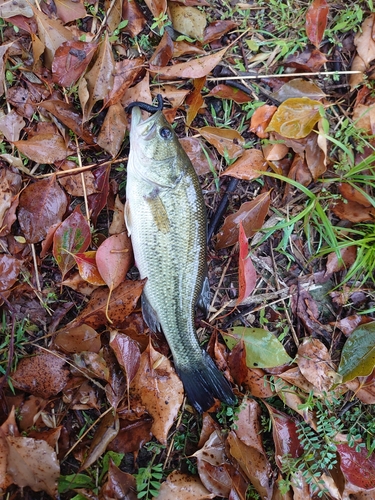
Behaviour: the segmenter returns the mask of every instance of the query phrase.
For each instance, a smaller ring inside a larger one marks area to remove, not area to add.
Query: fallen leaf
[[[17,282],[18,278],[23,262],[23,261],[5,253],[0,254],[0,291],[8,290]]]
[[[52,64],[52,74],[53,82],[65,87],[69,87],[75,83],[82,75],[90,63],[97,49],[97,44],[92,42],[87,42],[72,40],[70,40],[60,45],[56,50]]]
[[[225,342],[230,350],[242,339],[245,343],[247,366],[250,368],[271,368],[283,365],[291,362],[292,360],[285,350],[283,346],[273,333],[260,328],[233,327],[228,334],[222,333]]]
[[[329,7],[326,0],[313,0],[313,1],[308,8],[306,14],[306,32],[309,39],[316,47],[319,47],[323,37],[326,28],[329,9]]]
[[[131,387],[141,399],[142,403],[146,408],[149,414],[153,417],[152,432],[156,439],[162,444],[166,444],[168,433],[176,418],[184,397],[184,392],[182,383],[176,374],[169,360],[164,356],[158,352],[149,344],[148,348],[141,354],[140,366],[136,375],[131,383]]]
[[[257,274],[254,266],[251,259],[249,252],[248,238],[247,238],[243,228],[242,222],[241,220],[239,227],[239,263],[238,272],[239,290],[238,294],[237,305],[238,305],[252,293],[255,288],[257,279]]]
[[[167,8],[167,0],[145,0],[145,2],[147,6],[151,12],[154,18],[157,19],[161,17],[166,12]]]
[[[107,96],[105,97],[104,102],[105,106],[108,107],[121,101],[127,89],[131,86],[142,71],[144,71],[144,59],[141,57],[131,59],[124,59],[115,63],[113,86]],[[135,3],[133,0],[129,3]]]
[[[66,24],[72,21],[86,17],[87,13],[82,0],[54,0],[55,5],[57,13],[57,17],[62,20],[64,24]]]
[[[320,100],[327,96],[314,82],[300,78],[296,78],[289,81],[284,84],[277,90],[272,93],[272,96],[279,101],[282,102],[290,98],[303,97],[307,97],[314,100]]]
[[[375,322],[371,322],[357,327],[346,341],[342,350],[340,364],[337,372],[342,376],[342,382],[344,383],[360,376],[368,376],[373,370],[375,366]]]
[[[343,197],[349,201],[352,201],[364,206],[364,207],[368,207],[372,206],[370,194],[367,198],[360,190],[355,187],[357,186],[347,183],[339,183],[338,188],[340,193]]]
[[[82,325],[59,332],[54,339],[54,345],[58,348],[66,353],[77,353],[87,351],[98,353],[101,348],[101,342],[100,335],[90,326],[83,324]]]
[[[106,13],[106,28],[109,34],[113,36],[118,36],[118,34],[122,32],[122,28],[119,30],[119,26],[122,20],[122,0],[105,0],[104,5],[104,10]],[[126,18],[124,20],[128,21]]]
[[[78,205],[78,211],[77,209],[68,217],[64,220],[56,230],[53,237],[53,255],[55,258],[62,274],[62,278],[63,280],[66,274],[75,264],[74,254],[84,252],[90,244],[91,240],[91,234],[90,227],[86,219],[80,211]]]
[[[243,153],[237,160],[224,171],[221,175],[228,175],[239,179],[246,180],[252,180],[257,178],[261,176],[262,172],[266,170],[268,166],[268,164],[264,157],[262,152],[257,149],[246,149]]]
[[[172,57],[173,53],[173,42],[171,37],[167,31],[165,31],[158,45],[150,58],[149,63],[158,66],[166,66],[170,61]]]
[[[182,5],[170,1],[169,8],[173,27],[176,31],[194,39],[203,40],[204,32],[206,25],[206,16],[204,11],[199,10],[195,7]]]
[[[129,34],[133,38],[138,35],[143,29],[147,21],[146,20],[140,8],[137,3],[133,0],[124,0],[122,4],[122,18],[129,21],[127,25],[123,31]]]
[[[120,431],[113,441],[109,445],[108,449],[121,453],[127,453],[138,452],[143,445],[152,440],[151,426],[152,428],[152,419],[146,412],[144,416],[138,417],[134,420],[129,419],[129,420],[121,418],[120,421]]]
[[[136,489],[136,481],[133,475],[122,471],[115,465],[112,459],[110,459],[109,464],[107,479],[100,491],[100,498],[107,500],[112,499],[133,500],[137,500]],[[134,4],[136,2],[128,2]]]
[[[243,153],[243,146],[245,142],[244,138],[235,130],[208,126],[196,130],[207,140],[207,141],[217,149],[219,153],[223,156],[227,155],[231,159],[235,158],[239,156]]]
[[[78,268],[81,278],[93,285],[100,286],[105,285],[106,283],[101,276],[96,261],[96,251],[86,251],[88,252],[78,253],[74,254],[73,256]]]
[[[256,109],[253,114],[251,118],[250,125],[250,131],[257,135],[260,138],[266,138],[270,135],[265,131],[277,109],[277,107],[272,105],[273,106],[264,104]]]
[[[262,440],[262,432],[260,420],[262,411],[258,402],[251,398],[246,397],[241,404],[239,413],[237,414],[236,427],[236,435],[244,444],[257,450],[265,456],[265,452]]]
[[[213,499],[216,495],[208,491],[197,476],[193,476],[177,471],[173,471],[161,485],[158,496],[158,500],[176,500],[177,498],[180,500],[206,500]]]
[[[17,198],[17,205],[18,203],[18,196],[17,196],[20,191],[22,184],[22,180],[21,176],[15,168],[11,167],[2,167],[0,170],[0,235],[4,226],[4,221],[7,214],[12,205]],[[13,223],[15,219],[11,222]]]
[[[217,236],[216,247],[218,249],[225,248],[235,244],[238,240],[239,228],[240,221],[242,221],[246,236],[249,238],[255,234],[257,230],[261,229],[268,211],[270,203],[270,192],[266,192],[259,195],[252,201],[243,203],[238,211],[226,218],[222,227]]]
[[[206,77],[198,78],[193,81],[194,86],[193,90],[187,97],[185,102],[188,106],[186,117],[186,123],[189,127],[193,121],[204,104],[204,101],[201,92],[205,85],[206,81]]]
[[[55,176],[53,176],[49,179],[41,180],[27,186],[21,193],[18,212],[18,220],[22,230],[28,243],[36,243],[42,240],[46,235],[49,228],[55,224],[61,222],[63,216],[67,208],[67,198],[64,192],[57,183]]]
[[[200,78],[208,75],[214,67],[218,65],[226,52],[227,48],[217,51],[219,52],[181,63],[177,63],[172,66],[167,66],[161,67],[150,65],[150,72],[156,75],[161,79],[186,78]]]
[[[102,209],[106,206],[108,196],[109,192],[109,177],[111,169],[111,164],[106,163],[93,171],[95,179],[95,185],[97,192],[88,196],[88,202],[91,218],[95,226],[97,218]]]
[[[203,175],[209,173],[212,169],[217,170],[218,162],[217,158],[214,156],[213,151],[206,147],[201,139],[194,137],[186,137],[179,139],[179,141],[184,149],[193,165],[194,168],[198,175]]]
[[[22,0],[21,1],[17,0],[6,0],[1,3],[0,8],[0,16],[6,19],[11,18],[15,16],[24,16],[30,19],[33,15],[33,11],[30,4],[26,1]]]
[[[297,72],[319,72],[322,68],[328,61],[326,54],[322,53],[317,49],[313,49],[310,47],[306,47],[302,52],[289,55],[283,63],[286,67],[295,68]],[[308,95],[304,96],[308,98]]]
[[[111,290],[114,290],[125,279],[126,275],[132,264],[133,258],[131,243],[130,239],[126,231],[122,233],[113,235],[106,239],[99,247],[96,253],[96,263],[101,276]]]
[[[125,372],[128,384],[130,384],[134,378],[140,366],[140,357],[141,355],[139,347],[137,343],[125,334],[115,331],[111,331],[110,343],[109,344],[116,356],[118,362]]]
[[[9,142],[14,142],[19,140],[20,133],[26,124],[22,117],[13,110],[11,110],[8,114],[1,117],[0,120],[0,131],[5,137]]]
[[[97,138],[97,144],[106,151],[111,154],[112,157],[116,157],[120,150],[125,136],[127,120],[125,111],[123,107],[119,102],[110,106],[107,113],[99,134]]]
[[[90,447],[86,458],[79,470],[85,470],[98,460],[104,453],[109,443],[117,436],[119,429],[119,419],[116,413],[113,411],[108,413],[101,419],[93,437],[90,441]]]
[[[361,28],[354,38],[354,43],[357,49],[357,54],[353,61],[351,69],[362,71],[363,73],[358,75],[355,74],[350,76],[349,82],[352,90],[357,85],[363,81],[364,73],[369,67],[370,63],[375,59],[375,41],[373,38],[373,27],[375,15],[373,14],[366,18],[362,24]]]
[[[347,482],[364,490],[370,490],[375,488],[375,454],[373,453],[369,455],[367,449],[362,447],[359,451],[343,443],[336,445],[338,453],[340,457],[340,467],[344,475]]]
[[[213,96],[218,97],[222,99],[230,99],[239,104],[243,104],[251,101],[253,99],[250,95],[243,91],[229,85],[223,84],[218,84],[214,88],[210,90],[208,96]]]
[[[121,325],[124,320],[135,308],[138,300],[142,292],[145,280],[135,281],[125,280],[115,289],[111,295],[108,308],[108,313],[112,321],[112,326]],[[88,304],[83,310],[67,327],[71,328],[85,323],[95,329],[107,324],[106,310],[109,290],[101,288],[94,291]]]
[[[204,35],[203,44],[208,44],[216,40],[218,40],[225,34],[231,30],[237,28],[238,24],[231,20],[217,20],[212,22],[206,27],[204,31]]]
[[[340,377],[338,377],[327,348],[322,342],[314,338],[307,338],[298,346],[298,354],[296,360],[298,366],[303,376],[315,387],[321,392],[329,392],[333,384],[339,382]]]
[[[322,105],[319,101],[313,100],[306,97],[300,98],[292,98],[288,99],[281,104],[273,116],[266,130],[267,131],[274,131],[280,133],[283,137],[295,139],[300,139],[306,137],[312,130],[321,117],[320,112]]]
[[[351,265],[355,262],[357,255],[357,247],[353,245],[340,249],[340,253],[341,257],[340,261],[338,260],[337,253],[335,252],[330,253],[327,258],[326,270],[326,274],[330,274],[333,273],[338,272],[344,269],[349,269]]]
[[[13,141],[14,146],[24,155],[37,163],[46,164],[50,164],[65,159],[68,154],[68,150],[65,142],[62,136],[56,132],[57,133],[40,133],[26,140]]]
[[[16,370],[12,375],[12,385],[16,388],[37,396],[47,399],[58,394],[65,386],[69,378],[69,371],[65,359],[60,356],[51,352],[39,352],[34,356],[20,359]]]
[[[375,219],[375,211],[372,206],[366,207],[359,203],[352,201],[342,202],[344,201],[340,201],[333,203],[331,208],[334,214],[341,219],[348,220],[351,222],[357,223],[361,222],[372,221]]]

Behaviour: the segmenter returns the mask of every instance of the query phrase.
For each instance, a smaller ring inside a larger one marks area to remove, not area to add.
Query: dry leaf
[[[162,483],[159,491],[158,500],[207,500],[215,498],[215,494],[209,492],[204,486],[198,477],[185,474],[178,471],[174,471],[167,477],[166,481]]]
[[[194,39],[203,40],[204,32],[206,25],[206,16],[204,12],[197,9],[197,8],[189,6],[181,5],[171,2],[169,6],[173,27],[176,31]]]
[[[244,151],[242,155],[220,175],[228,175],[239,179],[246,180],[252,180],[257,178],[267,169],[268,165],[261,151],[256,149],[249,149]]]
[[[243,153],[243,146],[245,142],[244,138],[235,130],[208,126],[196,130],[209,142],[209,143],[215,147],[222,156],[228,155],[230,159],[236,158]]]
[[[110,106],[97,139],[97,144],[106,151],[110,153],[114,157],[117,155],[121,148],[122,143],[125,136],[127,122],[124,108],[119,102]]]
[[[321,392],[328,392],[334,383],[339,381],[339,377],[336,372],[333,365],[330,354],[324,344],[317,339],[313,338],[309,338],[303,340],[298,349],[297,364],[303,376],[315,387]]]

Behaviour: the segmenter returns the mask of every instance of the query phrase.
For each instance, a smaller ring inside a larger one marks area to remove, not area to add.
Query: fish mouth
[[[156,113],[151,115],[147,118],[143,120],[142,115],[141,109],[137,106],[132,109],[131,124],[131,130],[137,133],[137,136],[141,136],[145,140],[149,140],[153,138],[156,132],[156,124],[161,113],[161,111],[157,111]]]

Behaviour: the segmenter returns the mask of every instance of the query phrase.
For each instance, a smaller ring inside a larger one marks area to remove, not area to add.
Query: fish
[[[135,261],[142,279],[147,278],[141,299],[143,316],[150,329],[155,332],[162,331],[169,345],[173,358],[175,369],[182,382],[188,399],[198,412],[207,411],[214,403],[216,398],[229,405],[234,405],[237,401],[230,384],[209,355],[199,344],[194,322],[196,305],[208,311],[210,300],[210,290],[207,276],[206,245],[207,220],[204,200],[198,177],[190,160],[181,145],[173,129],[160,110],[143,120],[141,108],[135,105],[132,109],[130,136],[130,150],[127,169],[125,219],[127,230],[132,242]]]

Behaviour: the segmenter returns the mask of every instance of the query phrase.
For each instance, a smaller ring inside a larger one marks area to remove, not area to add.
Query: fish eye
[[[167,127],[162,127],[159,132],[160,136],[164,139],[171,139],[173,135],[171,130]]]

